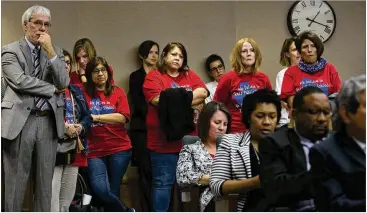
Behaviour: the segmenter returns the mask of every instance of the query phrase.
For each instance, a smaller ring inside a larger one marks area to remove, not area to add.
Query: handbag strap
[[[78,133],[76,140],[77,138],[77,153],[79,153],[83,150],[85,149],[81,141],[79,134]],[[74,98],[72,92],[69,90],[70,95],[72,103],[73,118],[74,124],[77,120],[76,115],[75,116],[75,111]]]

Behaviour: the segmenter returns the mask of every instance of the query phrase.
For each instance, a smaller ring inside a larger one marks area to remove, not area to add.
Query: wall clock
[[[287,17],[287,23],[288,29],[292,36],[296,36],[306,30],[311,31],[318,35],[323,42],[329,40],[334,33],[336,26],[336,18],[334,10],[328,2],[321,0],[304,0],[300,1],[295,1],[289,10]]]

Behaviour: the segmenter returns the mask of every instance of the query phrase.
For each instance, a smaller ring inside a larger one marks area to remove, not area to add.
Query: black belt
[[[32,110],[31,113],[32,114],[36,115],[38,117],[42,117],[52,115],[53,112],[50,110],[46,110],[42,111],[38,110]]]

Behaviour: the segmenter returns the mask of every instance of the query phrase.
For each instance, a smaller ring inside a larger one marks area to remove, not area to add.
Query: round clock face
[[[305,0],[301,1],[298,1],[293,4],[288,13],[287,22],[288,28],[291,34],[294,36],[298,35],[304,31],[311,31],[318,35],[323,42],[326,42],[333,34],[335,30],[336,24],[336,19],[334,11],[329,3],[325,1],[319,0]]]

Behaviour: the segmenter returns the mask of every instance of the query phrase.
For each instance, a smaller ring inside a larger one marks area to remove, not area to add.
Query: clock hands
[[[319,14],[320,12],[319,10],[318,12],[312,20],[310,20],[310,24],[309,22],[308,27],[312,26],[311,25]]]
[[[313,20],[307,17],[306,20],[311,21],[311,24],[313,22],[326,27],[329,28],[329,26],[321,23]],[[309,24],[309,26],[310,26],[310,25]]]

